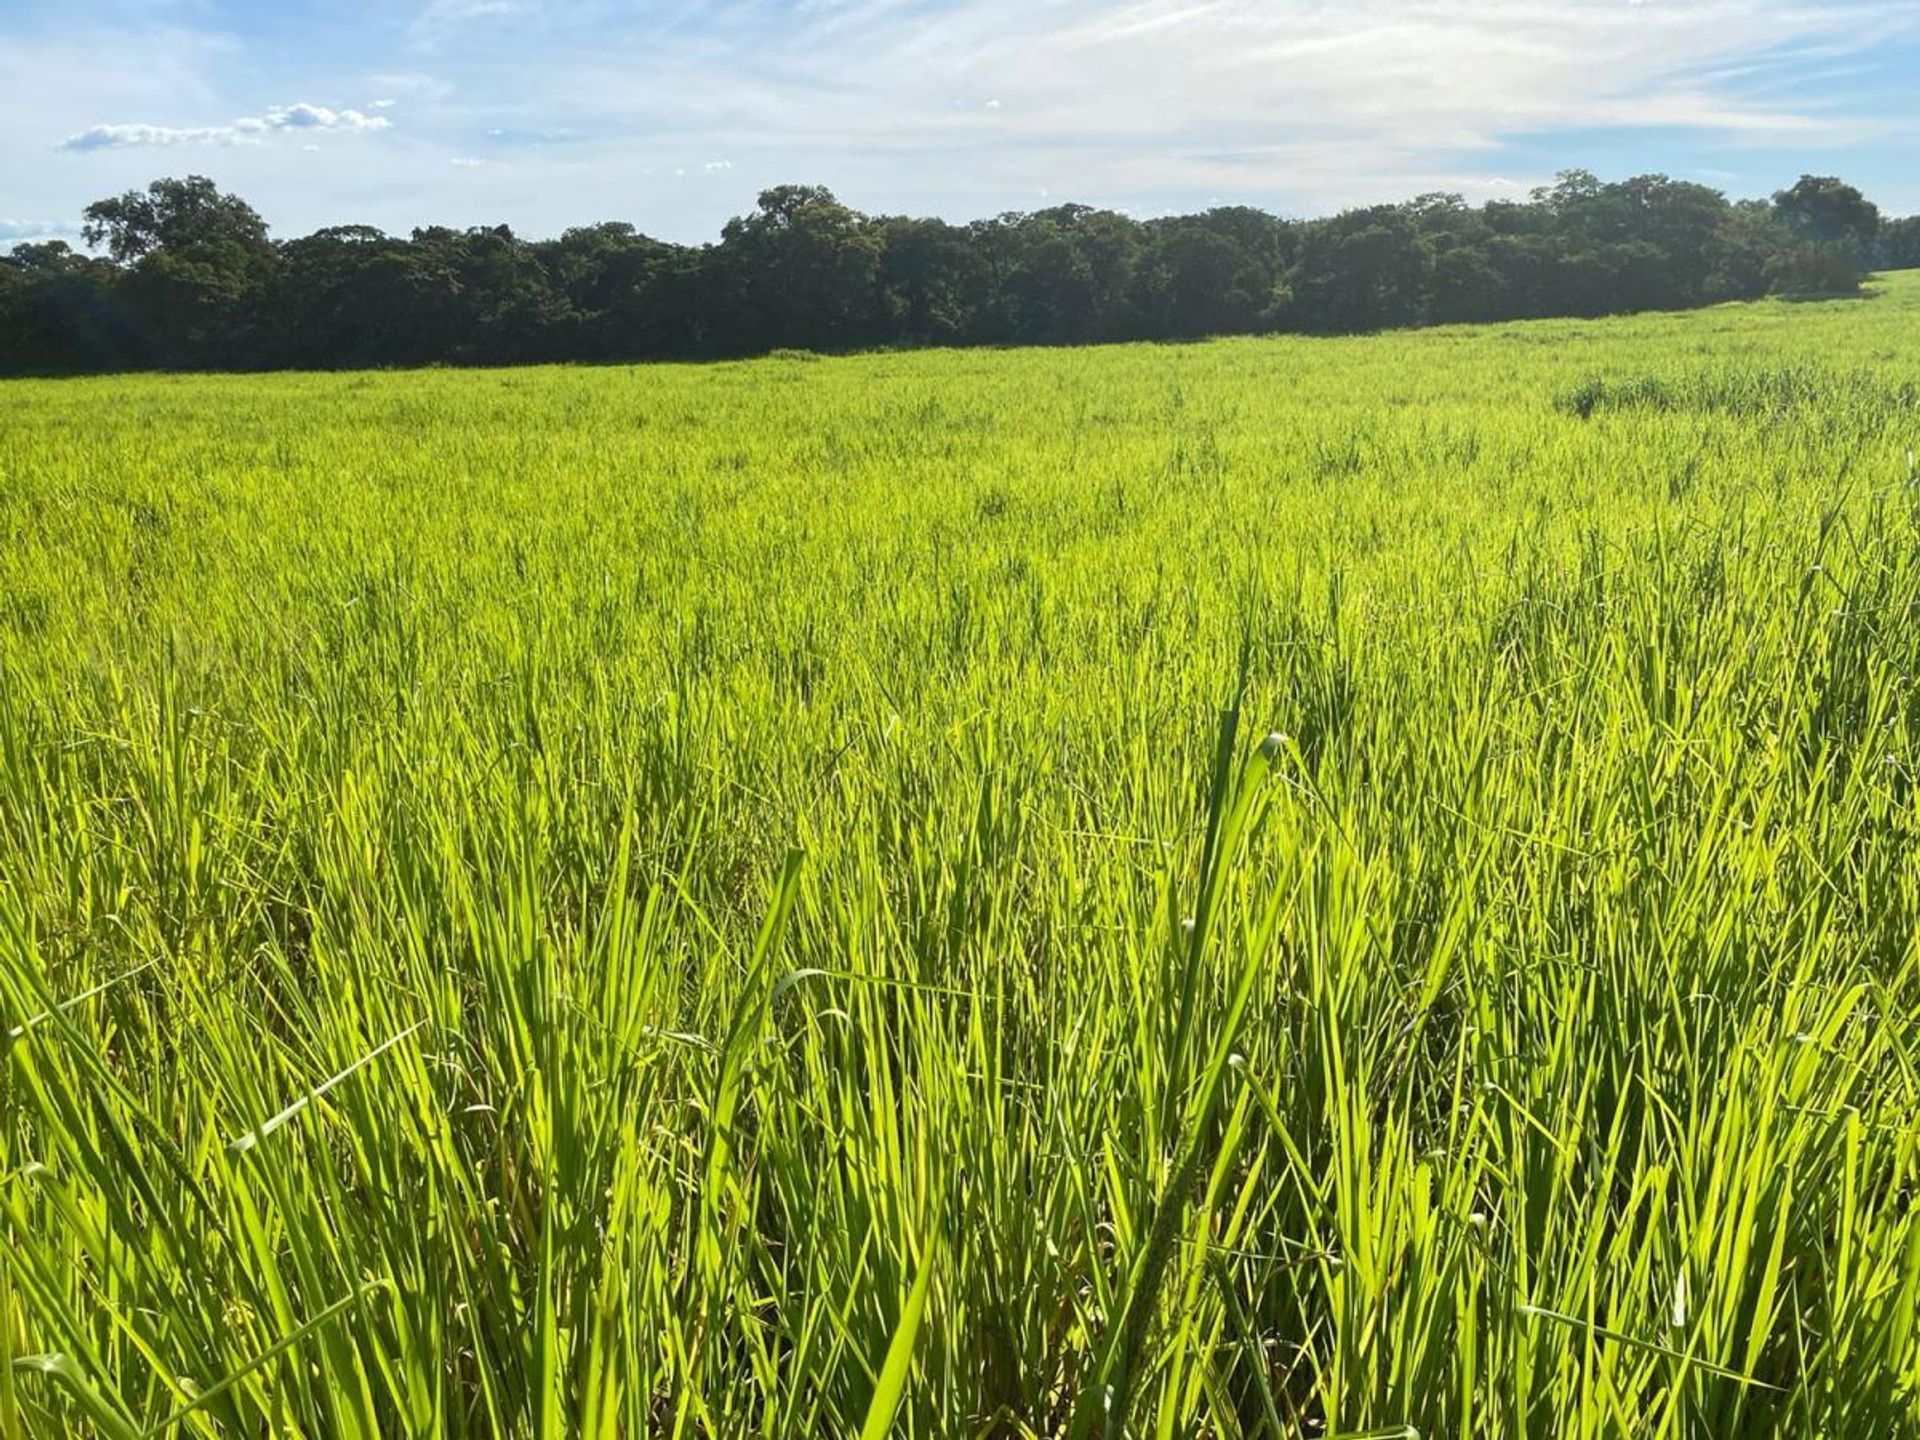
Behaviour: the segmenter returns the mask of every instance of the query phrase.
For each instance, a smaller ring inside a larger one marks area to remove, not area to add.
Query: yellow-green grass
[[[1909,1436],[1920,1434],[1920,685],[1920,273],[1860,300],[1338,340],[786,359],[707,367],[118,379],[0,385],[0,1436],[1152,1435]]]

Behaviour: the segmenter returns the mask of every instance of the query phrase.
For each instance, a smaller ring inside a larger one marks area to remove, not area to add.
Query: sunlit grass
[[[0,395],[0,1436],[1153,1435],[1916,1436],[1920,1406],[1920,747],[1920,276],[1869,300],[1362,339],[757,362],[713,367],[9,383]]]

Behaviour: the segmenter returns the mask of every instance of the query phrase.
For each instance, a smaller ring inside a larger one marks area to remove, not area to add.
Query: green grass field
[[[1507,1436],[1920,1436],[1920,271],[1859,300],[1350,339],[761,361],[712,367],[117,379],[0,385],[0,1436]]]

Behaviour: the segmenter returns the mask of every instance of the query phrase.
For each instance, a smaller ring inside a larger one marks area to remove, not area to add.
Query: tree
[[[532,247],[519,240],[507,225],[466,228],[430,227],[413,231],[411,279],[427,281],[434,299],[432,335],[439,353],[460,363],[497,364],[522,363],[561,358],[565,334],[576,319],[563,294],[558,294]]]
[[[282,245],[278,300],[274,307],[275,357],[278,363],[315,367],[385,365],[425,362],[446,357],[432,320],[458,305],[457,283],[451,271],[403,240],[365,225],[329,227]]]
[[[1796,244],[1777,221],[1769,201],[1748,199],[1732,206],[1725,224],[1718,231],[1711,257],[1713,266],[1704,284],[1702,299],[1710,303],[1768,294],[1778,276],[1776,258],[1790,245]]]
[[[86,207],[83,233],[89,245],[105,245],[114,261],[132,266],[120,294],[144,335],[149,353],[162,362],[190,366],[247,364],[258,350],[263,308],[258,302],[269,286],[278,261],[262,219],[243,199],[220,192],[206,176],[155,180],[145,192],[131,191]]]
[[[1195,219],[1157,228],[1136,270],[1136,307],[1147,332],[1159,338],[1237,333],[1265,328],[1272,309],[1273,273],[1228,232]]]
[[[118,368],[139,359],[111,297],[118,271],[108,262],[76,253],[62,240],[17,245],[0,260],[0,371],[49,373]]]
[[[1920,215],[1882,222],[1881,235],[1881,262],[1886,268],[1895,269],[1920,268]]]
[[[1842,246],[1858,257],[1868,254],[1881,223],[1878,208],[1854,187],[1834,177],[1803,175],[1791,188],[1775,193],[1773,200],[1776,217],[1797,236],[1816,243]]]
[[[725,271],[734,303],[729,317],[746,348],[800,347],[839,348],[874,342],[882,331],[879,274],[883,235],[877,224],[841,203],[823,186],[783,185],[760,193],[756,213],[727,222],[714,261]]]
[[[532,248],[569,315],[573,334],[567,341],[573,354],[595,359],[613,359],[676,353],[697,353],[695,327],[666,323],[665,297],[670,275],[689,255],[682,247],[655,240],[622,221],[568,229],[558,240],[539,243]]]
[[[267,227],[256,212],[240,198],[222,193],[206,176],[190,176],[184,179],[162,178],[151,183],[145,192],[131,190],[85,207],[83,233],[89,246],[106,245],[113,261],[127,264],[161,250],[213,252],[225,249],[254,256],[268,251]]]
[[[1413,216],[1406,207],[1382,205],[1348,212],[1310,228],[1290,278],[1292,297],[1289,319],[1308,331],[1349,332],[1420,323],[1429,317],[1427,302],[1431,253]]]
[[[985,266],[969,242],[968,233],[941,220],[897,217],[881,222],[882,248],[879,274],[889,340],[914,344],[952,344],[968,338],[976,322],[979,299],[985,288]]]

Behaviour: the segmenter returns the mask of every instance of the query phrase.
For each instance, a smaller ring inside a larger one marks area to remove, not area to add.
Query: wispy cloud
[[[1878,121],[1847,106],[1847,88],[1785,83],[1781,77],[1920,36],[1920,9],[1909,0],[1429,0],[1058,0],[847,0],[776,7],[754,0],[615,11],[604,4],[538,5],[529,0],[428,0],[443,64],[500,74],[501,24],[513,25],[513,50],[542,54],[539,67],[511,67],[516,110],[660,154],[714,147],[751,175],[829,173],[850,185],[859,177],[938,177],[941,184],[1012,196],[1048,186],[1113,197],[1179,193],[1292,198],[1313,207],[1451,183],[1481,194],[1496,190],[1493,156],[1511,142],[1564,132],[1676,132],[1719,147],[1834,147],[1868,138]]]
[[[537,0],[427,0],[416,13],[412,26],[414,38],[430,46],[435,40],[472,22],[531,13],[538,8]]]
[[[68,222],[20,220],[0,218],[0,242],[8,243],[77,237],[80,233],[80,226]]]
[[[238,138],[238,132],[231,126],[205,127],[173,127],[139,123],[100,124],[68,137],[58,148],[76,152],[155,146],[232,142]]]
[[[952,127],[951,110],[935,115],[924,97],[983,91],[999,101],[986,125],[1031,140],[1215,147],[1227,135],[1252,143],[1337,136],[1428,150],[1488,146],[1506,135],[1568,127],[1677,126],[1734,134],[1824,129],[1843,124],[1818,97],[1759,94],[1702,77],[1703,68],[1798,41],[1868,48],[1890,31],[1920,25],[1911,3],[1806,4],[1798,0],[1688,0],[1633,6],[1578,0],[1459,0],[1446,4],[1377,0],[1280,6],[1255,0],[1141,0],[1119,5],[1082,0],[1035,6],[1024,0],[972,0],[945,5],[933,19],[875,6],[865,33],[824,46],[802,27],[766,65],[744,54],[750,94],[776,69],[799,70],[822,87],[812,117],[841,128],[914,133]]]
[[[78,152],[157,146],[243,143],[281,132],[313,133],[374,131],[389,128],[391,123],[384,115],[370,115],[355,109],[332,109],[303,102],[269,109],[264,115],[241,117],[225,125],[180,127],[140,123],[98,124],[68,137],[58,148]]]
[[[418,71],[389,72],[374,73],[369,78],[373,87],[387,97],[399,96],[414,99],[434,101],[445,100],[455,92],[454,84],[442,77]],[[374,102],[376,106],[391,105],[392,98]]]
[[[1904,0],[902,0],[416,0],[395,19],[301,3],[288,8],[168,3],[164,17],[117,0],[0,0],[0,133],[11,137],[8,203],[17,215],[75,214],[105,186],[141,183],[190,146],[219,151],[217,175],[285,229],[361,218],[400,228],[424,221],[507,222],[534,234],[616,214],[673,238],[704,239],[767,185],[792,180],[826,182],[862,208],[973,217],[1060,196],[1152,214],[1220,199],[1301,214],[1443,188],[1482,198],[1538,183],[1564,164],[1587,164],[1604,173],[1725,171],[1745,193],[1764,193],[1805,168],[1849,175],[1892,209],[1920,208],[1911,168],[1913,75],[1920,66],[1920,4]],[[265,97],[337,96],[357,110],[289,107],[263,113]],[[345,137],[390,126],[391,144],[345,144]]]

